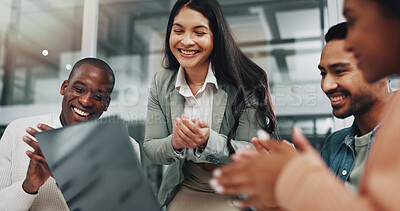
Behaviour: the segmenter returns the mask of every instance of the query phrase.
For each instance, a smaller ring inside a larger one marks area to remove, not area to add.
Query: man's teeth
[[[83,111],[79,109],[74,107],[74,111],[81,116],[86,116],[84,117],[89,116],[89,113]]]
[[[192,55],[196,53],[196,51],[189,51],[181,50],[181,51],[183,54]]]
[[[341,95],[343,96],[331,97],[330,100],[334,102],[337,101],[341,100],[345,98],[345,96]]]

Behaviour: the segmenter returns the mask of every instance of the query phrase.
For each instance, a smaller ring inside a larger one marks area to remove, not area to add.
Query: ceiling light
[[[44,56],[47,56],[49,54],[48,50],[44,49],[42,52],[43,57]]]
[[[71,70],[72,68],[71,64],[67,64],[66,67],[67,70]]]

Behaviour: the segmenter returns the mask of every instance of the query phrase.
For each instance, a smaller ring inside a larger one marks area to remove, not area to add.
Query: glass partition
[[[316,148],[320,148],[324,139],[331,131],[333,122],[329,101],[320,88],[320,76],[317,68],[321,51],[324,44],[323,37],[328,28],[326,0],[219,0],[237,41],[242,50],[255,62],[265,70],[270,80],[270,86],[278,119],[278,137],[290,140],[290,130],[294,124],[300,126]],[[165,32],[169,11],[175,1],[159,0],[100,0],[97,55],[108,62],[113,68],[116,73],[116,87],[112,97],[112,103],[108,114],[118,114],[130,123],[130,134],[142,145],[144,137],[144,126],[148,93],[152,77],[155,72],[162,70],[163,47]],[[150,160],[142,159],[156,190],[162,178],[162,168],[151,164]]]
[[[319,72],[317,68],[321,51],[324,44],[323,37],[328,28],[327,19],[327,0],[219,0],[239,46],[250,58],[265,70],[269,78],[273,102],[278,118],[277,136],[290,140],[290,130],[294,124],[300,126],[316,148],[320,148],[325,137],[332,132],[333,121],[329,101],[321,90]],[[59,90],[61,83],[68,75],[74,62],[81,58],[83,0],[54,1],[50,0],[1,0],[0,5],[1,16],[0,23],[0,133],[10,121],[18,118],[51,112],[59,112],[60,100]],[[116,74],[116,85],[109,110],[104,116],[117,114],[128,121],[130,135],[143,145],[147,101],[151,80],[155,72],[162,70],[163,46],[166,26],[169,12],[176,0],[99,0],[97,56],[110,64]],[[158,189],[162,176],[162,167],[154,165],[142,155],[142,161],[155,190]]]
[[[0,22],[0,103],[1,124],[7,124],[12,120],[20,117],[29,116],[46,111],[59,112],[59,103],[61,98],[59,92],[62,81],[66,79],[75,61],[80,58],[81,39],[82,29],[82,1],[20,0],[4,0],[0,2],[0,11],[2,15]]]

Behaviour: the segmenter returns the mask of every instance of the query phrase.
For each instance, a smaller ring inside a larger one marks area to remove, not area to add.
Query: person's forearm
[[[362,197],[358,197],[348,191],[344,186],[328,169],[320,157],[313,154],[307,154],[303,153],[286,165],[279,176],[276,186],[275,193],[278,204],[284,209],[291,210],[361,210],[365,211],[370,210],[374,210],[372,206]]]
[[[161,139],[154,139],[146,138],[143,147],[144,152],[150,160],[154,163],[164,165],[168,165],[178,161],[178,159],[174,154],[173,149],[171,143],[171,135]]]
[[[230,161],[229,152],[227,146],[227,137],[212,130],[210,130],[210,136],[206,146],[202,152],[200,158],[205,160],[206,162],[219,163],[229,163]],[[244,148],[247,145],[252,145],[249,138],[249,140],[245,140],[241,141],[237,140],[231,140],[231,143],[233,147],[237,150]]]
[[[37,195],[38,194],[29,194],[25,192],[22,188],[22,185],[23,181],[20,181],[0,190],[0,210],[15,211],[29,210],[31,206]]]
[[[37,187],[26,179],[25,179],[22,184],[22,188],[26,193],[31,194],[35,194],[37,193],[39,188],[41,188],[39,187],[41,186]]]

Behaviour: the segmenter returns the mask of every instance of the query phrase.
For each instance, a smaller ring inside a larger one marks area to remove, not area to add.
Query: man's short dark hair
[[[343,22],[341,23],[340,23],[331,27],[328,31],[325,36],[325,41],[328,42],[332,41],[333,40],[343,40],[346,38],[347,32],[347,22]]]
[[[112,69],[107,63],[100,59],[96,58],[88,57],[89,58],[84,58],[76,62],[73,67],[69,75],[68,80],[70,80],[70,79],[73,74],[75,70],[79,69],[82,65],[86,63],[91,65],[100,69],[108,72],[112,77],[112,86],[111,91],[112,91],[115,84],[115,77],[114,73]]]

